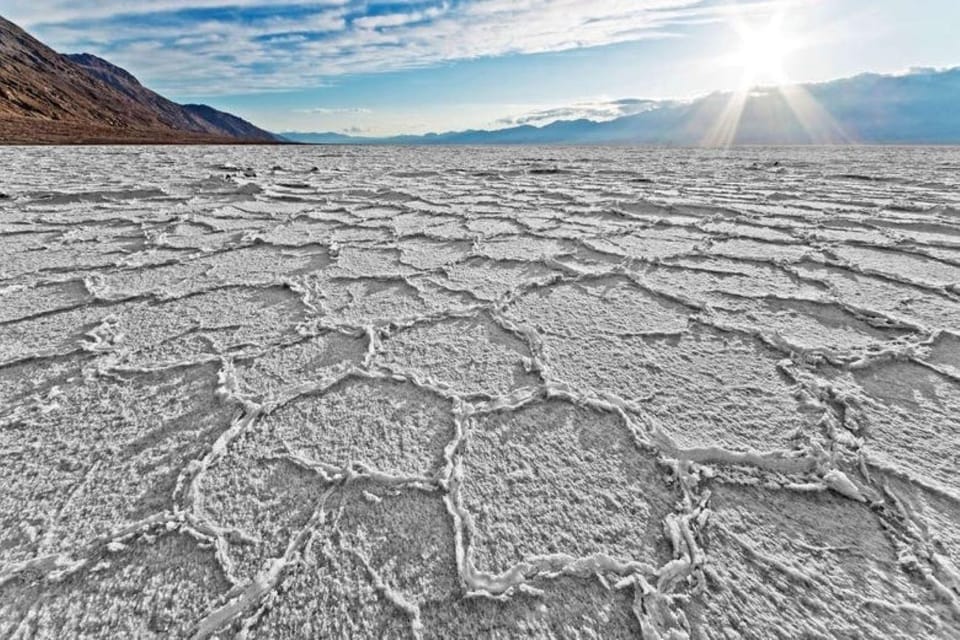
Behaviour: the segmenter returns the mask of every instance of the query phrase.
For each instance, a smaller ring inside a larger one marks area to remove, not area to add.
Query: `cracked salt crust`
[[[591,638],[960,638],[960,417],[960,202],[955,149],[891,149],[744,149],[734,151],[552,148],[547,150],[350,148],[50,148],[0,149],[5,173],[0,224],[0,637]]]

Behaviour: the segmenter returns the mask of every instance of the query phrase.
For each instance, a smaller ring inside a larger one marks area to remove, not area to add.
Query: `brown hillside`
[[[234,116],[206,108],[233,127],[224,127],[213,118],[195,114],[188,108],[175,103],[142,86],[131,74],[95,56],[83,55],[71,57],[57,53],[12,23],[0,17],[0,143],[96,143],[119,142],[141,143],[262,142],[277,141],[274,136]]]

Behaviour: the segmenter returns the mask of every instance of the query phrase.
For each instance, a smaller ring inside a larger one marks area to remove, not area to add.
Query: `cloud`
[[[669,36],[679,26],[693,22],[723,19],[730,7],[711,0],[429,0],[398,0],[390,2],[363,0],[323,0],[306,4],[282,0],[143,0],[135,4],[124,0],[105,0],[79,9],[77,0],[6,0],[4,13],[62,51],[91,51],[131,70],[153,88],[181,96],[300,89],[325,85],[333,77],[346,74],[394,71],[482,57],[550,52]],[[768,4],[769,0],[743,0],[739,10]]]
[[[499,119],[496,124],[503,126],[513,126],[524,125],[543,126],[556,121],[584,119],[596,121],[606,121],[647,111],[664,106],[668,102],[629,98],[617,100],[606,100],[576,103],[572,105],[555,107],[528,112],[517,116],[511,116]]]
[[[423,10],[406,13],[391,13],[365,16],[357,18],[352,21],[353,26],[360,29],[373,30],[393,28],[416,23],[422,23],[440,17],[450,8],[445,4]]]
[[[290,0],[140,0],[133,2],[126,0],[100,0],[94,3],[82,2],[75,0],[5,0],[2,15],[24,27],[32,27],[39,24],[62,23],[84,20],[110,19],[119,16],[132,16],[217,8],[230,8],[235,9],[281,7],[294,5],[298,3]],[[312,0],[311,4],[316,7],[347,5],[351,0]]]
[[[315,107],[317,108],[297,109],[293,111],[297,113],[318,114],[326,115],[341,114],[371,114],[372,110],[366,108],[354,107],[337,108]]]

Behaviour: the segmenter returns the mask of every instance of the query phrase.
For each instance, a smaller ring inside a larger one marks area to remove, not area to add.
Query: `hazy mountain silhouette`
[[[665,101],[641,113],[601,122],[583,119],[558,121],[541,127],[526,125],[488,131],[473,130],[416,136],[398,136],[383,138],[361,138],[332,133],[282,133],[285,138],[301,142],[425,144],[649,144],[695,145],[716,143],[749,144],[874,143],[909,144],[960,144],[960,67],[943,71],[919,70],[903,75],[864,74],[842,80],[780,88],[770,87],[755,89],[745,98],[738,127],[724,139],[720,124],[735,97],[733,93],[714,93],[689,102]]]

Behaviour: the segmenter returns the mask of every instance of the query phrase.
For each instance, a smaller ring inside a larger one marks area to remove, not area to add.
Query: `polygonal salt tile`
[[[451,401],[408,382],[351,377],[322,392],[305,395],[291,401],[262,419],[259,428],[287,445],[291,451],[304,457],[340,468],[353,463],[362,463],[383,472],[398,475],[431,476],[444,466],[443,451],[454,435]]]
[[[95,243],[82,243],[84,244],[66,245],[54,244],[39,251],[25,251],[6,256],[0,266],[0,280],[15,280],[17,284],[21,284],[24,277],[40,273],[46,276],[61,276],[66,273],[73,277],[86,270],[102,269],[114,266],[123,258],[124,253],[120,247]]]
[[[330,232],[330,242],[334,245],[343,245],[355,243],[359,245],[374,245],[381,246],[393,242],[395,239],[389,228],[385,228],[386,223],[379,223],[375,226],[369,226],[370,222],[363,225],[348,225],[337,227]]]
[[[847,409],[849,423],[855,426],[864,438],[864,449],[868,459],[875,459],[888,466],[908,472],[933,485],[955,490],[957,475],[960,471],[960,382],[915,363],[907,361],[876,362],[841,376],[842,388],[851,393],[847,397],[855,404]]]
[[[430,604],[422,608],[423,638],[440,640],[453,637],[495,639],[520,638],[534,638],[538,640],[553,640],[561,638],[587,638],[621,640],[641,638],[642,633],[639,622],[633,612],[633,595],[631,590],[616,591],[593,578],[559,577],[554,579],[532,581],[531,587],[542,590],[541,594],[517,593],[503,601],[477,597]]]
[[[467,229],[475,234],[485,236],[500,236],[517,234],[523,230],[518,223],[505,218],[495,217],[490,217],[476,218],[468,220],[466,224]]]
[[[895,320],[901,320],[911,324],[918,324],[930,330],[944,329],[960,333],[960,304],[954,299],[914,286],[848,269],[808,262],[802,262],[795,267],[803,275],[820,280],[832,286],[840,300],[854,307],[882,314]]]
[[[638,266],[636,272],[644,282],[661,290],[703,303],[712,303],[722,299],[724,294],[755,297],[770,296],[815,299],[829,295],[828,287],[815,282],[804,281],[777,265],[708,256],[678,258],[653,265]]]
[[[233,574],[238,580],[253,580],[271,559],[283,556],[289,543],[308,522],[316,509],[320,506],[329,487],[311,470],[279,456],[283,453],[281,443],[258,432],[260,426],[256,425],[231,443],[226,454],[207,470],[200,479],[194,499],[197,510],[217,526],[237,532],[246,540],[229,546],[227,553]]]
[[[905,279],[911,282],[921,283],[932,286],[941,286],[960,285],[960,266],[955,265],[924,256],[891,249],[880,249],[856,246],[831,247],[832,252],[841,259],[869,272],[879,273]]]
[[[721,323],[747,331],[757,331],[773,339],[781,339],[792,348],[804,351],[843,353],[874,347],[888,346],[912,335],[911,331],[900,328],[881,328],[868,321],[866,316],[856,315],[836,303],[779,298],[775,297],[755,300],[732,297],[724,297],[714,302],[713,307]]]
[[[710,237],[700,232],[679,228],[644,228],[632,235],[612,235],[608,237],[594,238],[584,241],[589,248],[607,253],[644,260],[659,259],[691,253],[698,245]]]
[[[733,449],[765,451],[789,448],[798,430],[814,429],[821,415],[798,402],[799,386],[777,367],[784,355],[755,338],[693,323],[688,331],[672,335],[611,336],[599,334],[547,335],[544,339],[545,377],[596,394],[610,393],[625,399],[640,402],[681,448],[719,446]]]
[[[331,239],[331,232],[341,225],[338,221],[327,219],[318,219],[311,215],[305,215],[285,223],[276,225],[258,234],[267,243],[290,246],[294,246],[310,244],[329,244]],[[323,214],[313,214],[319,216]]]
[[[629,261],[625,258],[611,254],[592,250],[583,245],[578,245],[568,253],[555,256],[554,261],[576,274],[595,275],[605,275],[621,267]]]
[[[208,251],[230,247],[239,243],[243,237],[243,230],[227,230],[221,231],[210,225],[186,221],[180,221],[165,229],[160,236],[156,238],[156,243],[164,247],[179,249],[200,249]]]
[[[33,254],[56,243],[63,233],[56,228],[24,223],[22,227],[17,224],[16,232],[0,234],[0,252],[8,258],[22,254]],[[5,216],[9,215],[5,211]]]
[[[478,245],[477,254],[497,260],[544,260],[573,252],[575,245],[564,241],[528,235],[500,237],[485,240]]]
[[[465,261],[445,267],[446,281],[450,287],[468,291],[476,298],[491,301],[500,299],[521,287],[551,281],[561,273],[540,263],[512,261],[495,261],[483,258],[472,258]]]
[[[601,553],[622,561],[638,560],[658,567],[664,557],[662,543],[662,522],[680,496],[666,485],[653,455],[638,448],[627,425],[617,414],[598,411],[559,400],[546,400],[514,410],[474,416],[469,420],[467,444],[462,453],[463,469],[462,499],[476,532],[469,538],[477,569],[499,574],[517,563],[538,556],[561,553],[580,558]]]
[[[340,325],[345,324],[352,327],[378,326],[396,322],[403,323],[443,311],[450,307],[462,306],[462,298],[459,305],[455,293],[442,296],[431,296],[404,279],[372,279],[321,280],[316,286],[320,293],[320,303],[326,321]]]
[[[960,530],[955,524],[960,521],[960,498],[909,479],[874,467],[870,469],[875,482],[884,486],[886,491],[894,495],[904,509],[907,517],[919,532],[931,553],[941,555],[951,563],[954,569],[960,568]],[[938,572],[934,574],[946,584],[950,583],[951,579]]]
[[[468,242],[440,241],[422,237],[413,236],[401,238],[398,243],[401,254],[400,262],[418,270],[432,270],[465,259],[472,252],[472,244]]]
[[[460,594],[460,578],[458,573],[454,540],[454,523],[440,493],[412,488],[390,488],[376,482],[362,480],[346,486],[339,494],[331,496],[331,523],[338,533],[337,542],[343,552],[361,556],[388,586],[412,603],[444,601]]]
[[[546,335],[585,337],[606,334],[627,336],[672,333],[685,330],[690,313],[688,309],[663,297],[645,291],[626,278],[619,276],[603,276],[531,290],[518,298],[506,308],[505,315],[516,323],[532,327]]]
[[[98,551],[85,568],[59,581],[38,581],[27,575],[0,586],[0,635],[7,637],[66,638],[104,638],[108,637],[149,638],[186,637],[193,624],[231,588],[217,562],[212,544],[202,543],[183,533],[165,532],[141,535],[120,545],[117,551]]]
[[[387,600],[375,587],[367,569],[357,557],[336,548],[327,537],[311,537],[296,565],[290,570],[276,590],[276,595],[271,605],[250,630],[248,637],[270,639],[333,638],[414,638],[408,614]]]
[[[91,286],[99,299],[115,299],[153,294],[163,297],[170,297],[187,294],[194,291],[199,291],[211,285],[210,279],[206,277],[211,267],[198,261],[178,261],[157,266],[147,265],[128,265],[128,268],[100,272],[91,281]],[[183,260],[184,256],[178,256],[176,260]]]
[[[56,310],[74,307],[88,303],[92,301],[92,297],[84,285],[83,280],[69,280],[67,281],[47,284],[30,287],[12,287],[6,288],[0,287],[0,323],[12,321],[32,316],[49,313]]]
[[[330,496],[326,504],[326,517],[309,539],[300,562],[288,572],[269,611],[254,627],[254,637],[302,637],[302,630],[325,637],[415,637],[413,630],[419,620],[416,612],[436,603],[456,602],[462,596],[457,566],[452,521],[440,495],[413,489],[392,489],[373,482],[353,482]]]
[[[950,264],[960,264],[960,247],[923,246],[923,252],[925,254]]]
[[[448,318],[431,323],[419,324],[396,331],[383,339],[377,362],[399,370],[413,372],[418,378],[430,380],[459,394],[475,394],[502,395],[523,387],[536,386],[541,380],[531,369],[532,363],[529,347],[522,339],[499,326],[487,313],[470,318]]]
[[[351,213],[361,219],[390,219],[403,211],[400,208],[375,205],[362,205],[351,210]]]
[[[158,304],[141,304],[117,314],[112,326],[119,356],[124,363],[139,366],[155,366],[186,361],[204,354],[218,354],[266,347],[297,336],[297,329],[307,318],[307,308],[296,293],[284,287],[269,287],[259,288],[229,287],[184,297]]]
[[[265,284],[279,284],[285,279],[322,270],[329,266],[332,262],[328,249],[320,244],[301,247],[287,247],[256,244],[255,245],[224,251],[199,259],[198,263],[211,267],[207,274],[208,280],[222,284],[242,285]]]
[[[201,206],[197,214],[192,215],[193,221],[209,228],[214,232],[243,232],[262,229],[274,223],[272,214],[282,207],[275,203],[263,203],[259,206],[254,201],[240,205],[217,206],[215,209],[208,206]],[[268,213],[261,210],[267,207],[271,208]],[[271,219],[264,219],[263,215],[268,215]]]
[[[857,223],[846,223],[842,221],[824,223],[824,226],[807,231],[807,237],[816,240],[834,243],[862,243],[875,245],[892,244],[891,238],[878,229],[867,228]]]
[[[93,304],[56,312],[3,325],[3,330],[0,334],[0,363],[9,362],[29,358],[68,354],[82,349],[84,345],[92,342],[87,334],[101,324],[105,318],[130,307],[129,302],[115,305],[99,305]]]
[[[330,381],[351,366],[361,366],[367,354],[368,340],[366,335],[353,336],[337,332],[329,332],[322,335],[278,347],[268,353],[239,359],[235,366],[238,381],[245,392],[257,396],[274,395],[285,389],[290,389],[306,383]]]
[[[938,222],[930,217],[924,216],[924,220],[900,221],[878,218],[872,218],[871,223],[877,226],[891,230],[898,236],[912,241],[927,248],[931,246],[948,247],[960,247],[960,230],[955,226],[942,222]]]
[[[25,409],[34,405],[41,411],[46,405],[46,400],[54,400],[62,386],[78,382],[82,375],[82,367],[90,362],[91,357],[84,353],[76,353],[68,356],[31,359],[0,367],[0,417],[13,414],[18,409]]]
[[[708,589],[690,600],[687,614],[697,638],[773,638],[832,637],[881,639],[893,637],[934,638],[953,637],[960,628],[942,615],[933,594],[917,577],[901,569],[896,550],[876,515],[867,506],[832,493],[801,493],[746,486],[716,486],[711,499],[711,522],[707,530]]]
[[[395,248],[369,247],[355,247],[351,246],[343,248],[338,252],[334,266],[330,272],[330,276],[368,277],[396,277],[412,273],[412,269],[401,262],[401,251]]]
[[[806,244],[785,244],[761,241],[750,239],[735,238],[714,242],[707,251],[712,255],[741,259],[755,260],[760,259],[781,263],[781,262],[792,263],[797,262],[812,254],[818,252]]]
[[[705,231],[720,236],[743,238],[751,239],[774,243],[789,244],[798,244],[799,240],[792,233],[760,224],[754,224],[731,220],[707,221],[699,227]]]
[[[930,345],[928,353],[923,358],[923,360],[937,367],[960,380],[960,334],[944,332],[937,336],[933,343]]]
[[[171,508],[179,472],[193,459],[198,457],[234,420],[239,408],[217,397],[218,369],[214,364],[141,373],[102,375],[65,384],[47,402],[44,410],[28,414],[13,428],[0,431],[0,450],[15,452],[0,458],[0,472],[7,479],[0,495],[0,517],[5,525],[18,526],[23,522],[37,531],[25,545],[0,550],[0,560],[28,552],[40,555],[71,550],[115,528]]]

